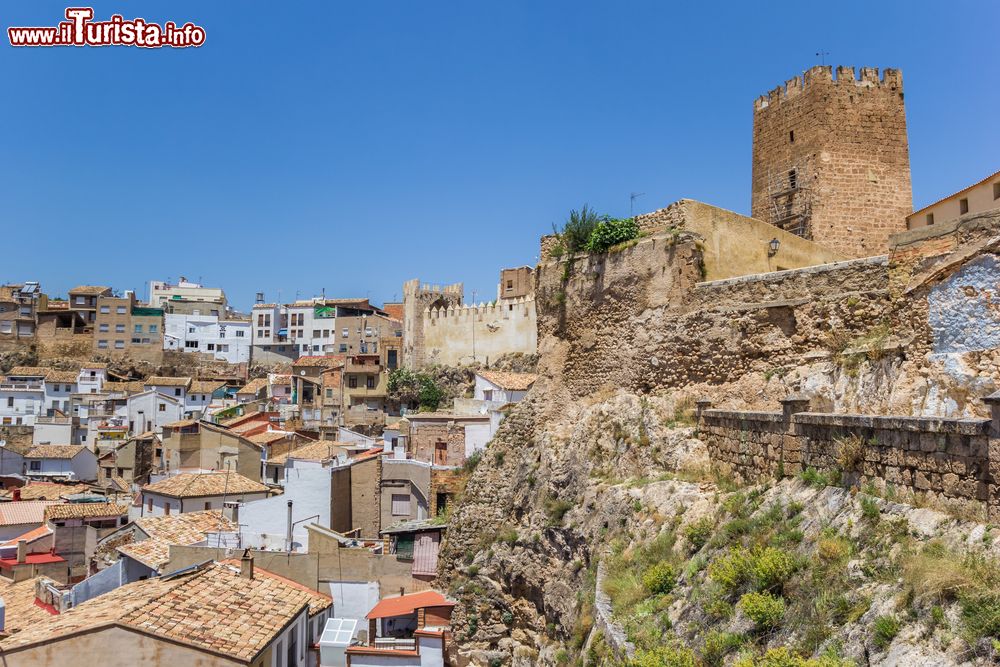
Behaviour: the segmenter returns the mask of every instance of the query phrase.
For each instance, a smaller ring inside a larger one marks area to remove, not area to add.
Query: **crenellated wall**
[[[425,363],[452,365],[466,364],[476,360],[486,363],[508,353],[534,354],[537,350],[537,319],[535,299],[533,295],[486,304],[449,306],[445,308],[430,308],[425,310],[423,316],[423,342]]]

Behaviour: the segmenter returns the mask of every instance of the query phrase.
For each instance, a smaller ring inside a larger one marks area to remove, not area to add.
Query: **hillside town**
[[[262,291],[245,310],[227,300],[226,285],[149,279],[147,294],[89,283],[52,294],[39,274],[0,287],[0,651],[8,665],[123,664],[297,667],[569,664],[571,652],[582,664],[707,665],[709,648],[680,592],[698,577],[726,538],[752,535],[753,529],[717,525],[705,498],[727,492],[718,471],[745,485],[766,478],[788,484],[838,465],[856,488],[894,490],[897,507],[909,490],[1000,516],[992,446],[999,431],[996,384],[957,385],[997,374],[991,365],[969,372],[967,353],[997,350],[995,296],[1000,215],[1000,174],[970,175],[968,188],[914,211],[900,71],[816,66],[754,102],[752,197],[749,217],[686,198],[655,211],[621,219],[575,210],[564,227],[542,238],[538,265],[499,268],[495,299],[467,303],[463,284],[404,283],[402,301],[377,305],[349,293],[272,303]],[[670,538],[691,551],[641,586],[645,607],[626,608],[600,586],[651,553],[630,545],[605,554],[600,535],[637,544],[676,518]],[[944,388],[912,397],[859,388],[867,370],[925,341]],[[715,600],[719,616],[753,617],[747,594],[792,607],[795,593],[776,579],[752,592],[740,578],[731,600]],[[728,629],[741,649],[777,650],[762,631]],[[714,477],[692,478],[682,459],[699,448]],[[852,366],[834,379],[803,369],[819,363]],[[869,447],[844,464],[847,436]],[[699,523],[684,517],[683,503],[704,508]],[[684,656],[691,662],[669,662],[662,646]],[[846,305],[806,313],[825,299]],[[911,655],[892,664],[929,664]],[[926,295],[921,307],[897,304]],[[754,661],[742,665],[815,664]]]

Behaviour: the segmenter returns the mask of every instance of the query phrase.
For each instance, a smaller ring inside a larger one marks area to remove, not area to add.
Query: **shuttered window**
[[[411,511],[410,508],[410,496],[407,494],[393,494],[391,501],[391,510],[393,516],[409,516]]]

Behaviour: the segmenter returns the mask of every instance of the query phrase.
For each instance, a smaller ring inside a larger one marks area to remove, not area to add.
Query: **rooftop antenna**
[[[821,65],[825,66],[825,57],[830,54],[829,53],[828,51],[823,51],[823,50],[816,52],[816,56],[821,58]]]
[[[633,213],[634,205],[635,200],[640,197],[645,195],[645,193],[631,192],[630,195],[630,217],[634,217]]]

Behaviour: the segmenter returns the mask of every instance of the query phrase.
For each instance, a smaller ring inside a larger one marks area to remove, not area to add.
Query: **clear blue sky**
[[[2,147],[0,151],[1,281],[39,279],[50,294],[61,294],[76,283],[98,283],[145,293],[145,281],[183,275],[225,288],[235,306],[246,308],[260,289],[272,300],[312,295],[369,296],[376,302],[400,297],[404,279],[466,283],[466,292],[493,297],[499,268],[536,262],[538,237],[584,202],[613,215],[627,214],[629,192],[644,192],[636,211],[654,210],[684,196],[748,213],[753,98],[818,62],[817,50],[830,51],[827,63],[900,68],[904,71],[915,204],[920,206],[1000,168],[998,2],[678,3],[643,1],[436,0],[432,2],[132,2],[97,2],[99,20],[116,12],[153,21],[195,22],[207,28],[206,46],[188,50],[113,48],[16,49],[0,43]],[[4,2],[1,25],[56,25],[66,2]]]

